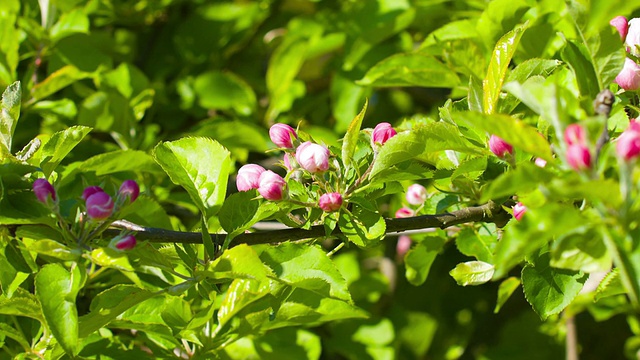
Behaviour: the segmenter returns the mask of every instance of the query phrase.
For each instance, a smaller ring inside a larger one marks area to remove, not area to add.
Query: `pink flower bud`
[[[86,200],[86,207],[87,213],[92,219],[99,220],[103,220],[107,218],[113,214],[114,203],[111,197],[107,193],[103,192],[95,192],[89,196]]]
[[[270,138],[275,145],[281,148],[293,148],[292,138],[297,139],[297,135],[294,128],[286,124],[278,123],[270,127],[269,134]]]
[[[283,157],[283,163],[285,167],[288,171],[291,171],[295,169],[293,165],[292,164],[292,155],[289,153],[285,153]]]
[[[139,187],[136,181],[132,180],[125,180],[121,185],[119,189],[118,195],[123,198],[127,198],[128,197],[130,202],[132,203],[136,200],[139,195],[140,191]]]
[[[628,22],[625,16],[617,16],[610,21],[610,25],[615,27],[619,33],[622,41],[625,41],[626,35],[627,37],[628,27]]]
[[[541,158],[536,158],[534,162],[536,166],[541,167],[539,168],[544,168],[546,166],[547,162],[547,161]]]
[[[51,184],[44,178],[40,178],[35,180],[32,186],[34,192],[39,201],[47,205],[49,198],[54,201],[56,200],[56,194],[55,190]]]
[[[259,178],[259,184],[258,191],[265,199],[273,201],[281,200],[283,197],[284,190],[286,183],[282,177],[272,171],[268,170],[262,173]]]
[[[402,235],[397,238],[398,239],[396,247],[396,253],[398,258],[402,258],[409,250],[411,246],[412,242],[411,238],[406,235]]]
[[[419,184],[412,184],[407,190],[406,195],[406,199],[409,204],[417,206],[422,205],[426,200],[428,196],[427,191],[425,187]]]
[[[322,195],[319,200],[318,204],[321,209],[326,212],[333,212],[338,210],[342,207],[343,199],[340,193],[334,193],[327,193]]]
[[[586,138],[586,133],[584,129],[581,125],[577,124],[571,124],[565,129],[564,138],[567,145],[584,145]]]
[[[133,249],[136,245],[137,242],[135,237],[132,235],[126,235],[115,244],[115,247],[119,250],[126,251],[124,250],[129,250]]]
[[[513,147],[508,143],[499,137],[492,134],[489,141],[489,148],[494,154],[500,158],[504,158],[508,154],[513,154]]]
[[[329,161],[330,153],[327,147],[307,141],[303,143],[297,148],[295,156],[297,162],[302,168],[312,173],[323,172],[329,169]]]
[[[640,154],[640,132],[635,130],[631,126],[618,137],[616,144],[616,149],[617,155],[621,158],[626,161],[631,161],[636,159]]]
[[[640,45],[640,18],[634,18],[629,21],[628,26],[628,31],[626,36],[625,43],[628,47],[628,51],[636,57],[640,56],[640,48],[637,48],[638,45]]]
[[[372,133],[371,140],[373,145],[378,144],[382,145],[387,142],[391,138],[398,134],[393,128],[390,123],[384,122],[376,125]]]
[[[96,193],[100,192],[104,192],[104,191],[101,187],[97,186],[90,186],[84,189],[84,190],[81,198],[86,201],[88,198],[90,196]]]
[[[527,208],[520,202],[518,202],[513,208],[513,215],[516,220],[520,221],[527,210]]]
[[[636,131],[640,132],[640,123],[635,119],[630,119],[630,121],[629,125],[628,130],[635,131]]]
[[[584,145],[580,144],[573,144],[568,146],[566,154],[567,161],[570,166],[575,170],[579,170],[588,169],[591,167],[591,155],[588,148]]]
[[[405,218],[414,216],[414,211],[411,209],[406,207],[402,207],[396,211],[395,216],[397,218]]]
[[[261,174],[267,171],[262,167],[255,164],[246,164],[239,169],[236,179],[236,186],[239,191],[247,191],[253,189],[257,189],[259,186],[259,181]]]
[[[617,76],[616,75],[615,82],[622,88],[628,91],[632,90],[636,90],[640,88],[640,66],[634,61],[626,57],[623,68]]]

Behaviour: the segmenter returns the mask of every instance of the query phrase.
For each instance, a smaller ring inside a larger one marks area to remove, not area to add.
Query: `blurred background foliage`
[[[467,96],[469,82],[483,80],[495,42],[504,34],[526,21],[529,26],[514,57],[514,64],[535,57],[558,59],[565,39],[578,37],[565,4],[552,0],[439,1],[435,0],[268,0],[248,1],[176,0],[1,0],[0,5],[0,89],[20,79],[23,89],[23,109],[14,138],[14,152],[37,136],[43,137],[77,124],[95,128],[65,160],[66,168],[61,189],[84,186],[72,176],[80,165],[84,166],[82,181],[92,180],[91,163],[124,160],[97,156],[118,150],[140,150],[140,158],[132,159],[144,175],[144,186],[164,205],[174,229],[192,229],[195,209],[146,156],[158,142],[196,134],[211,137],[230,150],[237,167],[248,162],[270,163],[264,152],[272,147],[265,129],[279,121],[303,128],[315,138],[334,146],[368,98],[369,106],[363,128],[387,121],[402,129],[421,119],[438,116],[438,109],[449,98],[457,100]],[[469,288],[459,287],[447,272],[465,259],[451,242],[444,245],[425,283],[417,288],[406,281],[402,261],[395,260],[395,237],[388,237],[383,246],[363,251],[344,250],[333,258],[348,282],[355,304],[372,313],[371,319],[343,321],[305,330],[277,329],[260,338],[233,343],[223,355],[237,360],[251,355],[263,358],[301,358],[289,341],[297,336],[304,355],[317,354],[324,359],[412,359],[555,359],[564,356],[564,322],[556,316],[543,323],[527,304],[520,288],[498,314],[494,314],[498,283]],[[576,317],[582,359],[624,358],[624,343],[631,333],[617,303],[601,302]],[[636,6],[593,1],[588,25],[599,29],[614,15],[629,15]],[[420,241],[429,235],[413,235],[413,241]],[[168,226],[164,218],[153,226]],[[124,179],[131,174],[117,173]]]

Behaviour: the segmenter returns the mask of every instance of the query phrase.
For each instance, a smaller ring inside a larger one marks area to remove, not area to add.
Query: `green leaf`
[[[378,213],[366,209],[361,206],[354,204],[351,214],[344,211],[341,212],[338,220],[338,225],[342,233],[353,243],[360,247],[366,247],[375,245],[385,236],[386,224],[383,217]]]
[[[64,245],[57,241],[45,239],[34,241],[26,246],[27,250],[35,252],[39,254],[59,259],[64,261],[68,261],[72,260],[76,261],[80,256],[80,252],[75,252],[70,249]]]
[[[223,252],[218,258],[207,266],[205,271],[196,272],[196,275],[203,275],[214,280],[237,279],[255,279],[261,282],[266,281],[267,276],[271,275],[270,269],[263,264],[258,255],[251,247],[245,244],[241,244]]]
[[[227,182],[231,165],[231,161],[229,153],[225,148],[215,141],[207,138],[197,137],[191,137],[169,142],[163,142],[157,145],[154,150],[155,159],[170,177],[173,182],[185,188],[191,198],[204,216],[208,218],[216,214],[223,202],[226,194]]]
[[[261,260],[272,269],[279,280],[294,288],[303,288],[321,295],[351,302],[351,297],[345,280],[326,253],[318,245],[312,246],[305,244],[283,243],[266,249],[260,254]]]
[[[266,77],[266,82],[271,101],[267,110],[267,119],[274,120],[280,112],[288,110],[297,94],[295,78],[304,62],[309,44],[307,39],[292,34],[286,38],[274,52],[270,59]]]
[[[586,23],[588,33],[597,33],[602,29],[606,29],[610,28],[609,21],[619,15],[632,14],[636,9],[640,8],[640,4],[632,1],[624,2],[614,2],[606,0],[592,0],[588,2],[590,8],[587,12],[588,19]]]
[[[497,199],[501,197],[522,194],[537,189],[539,185],[548,183],[554,176],[551,172],[532,163],[520,163],[518,167],[502,174],[487,185],[482,194],[480,202],[485,202],[491,199]]]
[[[264,201],[260,199],[255,199],[258,195],[256,191],[252,191],[238,192],[228,197],[225,201],[218,214],[220,224],[224,230],[228,233],[230,238],[233,238],[239,234],[250,228],[256,223],[278,212],[279,208],[278,205],[270,201]]]
[[[482,131],[498,136],[516,148],[522,150],[549,161],[553,161],[549,143],[538,133],[537,129],[519,120],[507,115],[499,114],[493,114],[489,115],[472,112],[457,112],[452,114],[455,121],[460,125]]]
[[[111,268],[123,271],[133,272],[134,270],[129,260],[127,253],[122,252],[106,247],[108,248],[97,248],[91,251],[90,256],[91,260],[96,264],[102,267]]]
[[[504,83],[515,81],[516,82],[523,83],[532,76],[540,76],[545,77],[549,75],[563,63],[559,60],[551,59],[534,58],[526,60],[519,64],[512,70],[508,74]]]
[[[41,154],[41,161],[40,165],[47,178],[50,175],[58,165],[84,138],[91,130],[91,128],[83,126],[74,126],[67,129],[54,133],[46,144],[42,147]]]
[[[458,234],[455,241],[458,249],[461,253],[467,256],[472,256],[481,261],[488,262],[493,262],[493,253],[498,241],[495,236],[487,234],[481,234],[477,232],[477,230],[471,227],[464,227]]]
[[[342,159],[343,163],[347,170],[353,166],[354,160],[353,159],[360,134],[360,130],[362,123],[368,104],[368,100],[367,100],[359,114],[355,116],[355,117],[350,124],[348,129],[343,139],[342,152]]]
[[[469,107],[470,111],[482,112],[483,110],[482,105],[483,107],[483,89],[482,82],[475,76],[471,75],[469,79],[468,91],[467,100]]]
[[[257,104],[256,97],[252,88],[243,80],[238,76],[230,72],[210,71],[200,75],[195,79],[194,86],[194,90],[198,98],[199,105],[207,109],[233,110],[238,114],[244,116],[250,115],[255,111]]]
[[[96,175],[100,176],[128,171],[158,173],[162,173],[163,171],[154,160],[152,156],[143,151],[128,149],[126,150],[117,150],[96,155],[86,160],[79,166],[79,170],[84,172],[95,171]]]
[[[548,252],[535,259],[535,264],[529,264],[524,267],[522,271],[522,281],[525,297],[536,312],[544,321],[550,316],[559,313],[570,304],[582,288],[588,276],[581,272],[577,272],[566,270],[554,269],[549,264],[550,256]]]
[[[415,246],[406,253],[404,259],[404,263],[406,268],[405,273],[406,278],[412,285],[417,286],[422,285],[426,280],[429,274],[430,269],[433,262],[441,250],[446,241],[443,237],[427,236]]]
[[[626,290],[620,278],[618,268],[613,268],[602,280],[596,289],[596,293],[594,297],[594,301],[598,301],[603,298],[627,293]]]
[[[470,262],[460,263],[452,270],[449,273],[456,281],[460,286],[475,285],[480,285],[490,281],[494,273],[494,265],[480,261],[468,261]]]
[[[248,279],[235,279],[230,286],[217,314],[218,322],[218,326],[214,332],[214,337],[220,333],[228,322],[241,311],[253,303],[268,295],[270,291],[269,281],[259,281]]]
[[[274,360],[291,360],[295,359],[306,360],[316,360],[320,359],[322,351],[321,339],[319,335],[304,329],[284,328],[270,331],[260,336],[247,336],[225,347],[221,350],[225,355],[224,359],[235,360],[253,359]]]
[[[36,296],[21,288],[17,288],[13,295],[9,298],[4,294],[0,294],[0,314],[7,315],[23,316],[37,320],[43,323],[45,322],[40,304]]]
[[[491,114],[495,112],[504,80],[512,57],[517,47],[521,37],[526,28],[526,26],[519,26],[504,35],[495,45],[485,79],[483,81],[483,108],[486,114]]]
[[[0,114],[0,144],[7,153],[11,153],[12,141],[17,122],[20,116],[21,98],[22,93],[21,88],[21,83],[17,80],[6,88],[2,95]]]
[[[130,285],[119,284],[96,295],[93,299],[90,306],[90,312],[79,319],[79,338],[87,337],[99,329],[107,325],[127,310],[136,305],[154,296],[152,292]]]
[[[31,95],[34,100],[37,101],[47,97],[72,84],[79,80],[84,79],[90,76],[90,73],[84,72],[75,67],[76,66],[67,65],[54,72],[41,82],[37,84],[32,88]]]
[[[428,87],[451,88],[457,86],[460,82],[455,72],[444,64],[435,58],[430,56],[414,53],[407,54],[397,54],[383,60],[367,71],[363,79],[356,82],[358,84],[364,86],[385,87],[408,86]]]
[[[581,233],[569,234],[554,241],[551,250],[551,266],[558,268],[570,270],[581,271],[588,273],[607,271],[612,267],[612,259],[602,239],[593,232]]]
[[[585,44],[583,44],[568,40],[566,45],[561,52],[562,59],[570,66],[575,75],[581,95],[590,98],[595,98],[600,89],[599,79],[592,64],[585,54],[587,52]]]
[[[89,31],[89,19],[82,9],[75,9],[71,11],[63,13],[57,23],[52,26],[50,30],[50,37],[52,42],[54,43],[63,38],[76,33],[83,33],[87,34]]]
[[[498,313],[502,307],[510,297],[513,293],[521,284],[520,279],[514,277],[510,277],[501,282],[498,291],[498,298],[494,309],[494,313]]]
[[[67,271],[61,264],[49,264],[42,267],[35,278],[36,296],[40,302],[46,323],[54,336],[68,354],[75,355],[78,349],[78,313],[76,307],[76,296],[83,282],[82,277],[87,275],[82,273],[83,269],[78,266],[73,265],[71,272]]]
[[[26,353],[31,351],[31,347],[28,342],[25,338],[23,334],[19,331],[5,323],[0,323],[0,337],[4,338],[5,337],[12,339],[19,343],[22,347]]]

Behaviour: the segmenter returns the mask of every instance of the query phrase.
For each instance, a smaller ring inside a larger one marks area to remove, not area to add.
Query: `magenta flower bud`
[[[139,195],[140,191],[139,187],[136,181],[132,180],[125,180],[121,185],[119,189],[118,195],[123,198],[128,197],[130,202],[132,203],[136,200]]]
[[[132,235],[126,235],[115,244],[115,247],[119,250],[126,251],[124,250],[129,250],[133,249],[136,245],[137,242],[135,237]]]
[[[398,239],[396,247],[396,253],[398,258],[402,258],[409,250],[411,246],[412,242],[411,238],[406,235],[402,235],[397,238]]]
[[[293,148],[293,144],[292,139],[297,139],[297,135],[294,128],[286,124],[278,123],[270,127],[269,134],[270,138],[275,145],[281,148]]]
[[[88,198],[90,196],[96,193],[100,192],[104,192],[104,191],[101,187],[97,186],[90,186],[84,189],[81,199],[86,201]]]
[[[283,157],[283,163],[286,169],[289,171],[295,170],[294,166],[292,163],[293,159],[291,154],[289,153],[285,153]]]
[[[623,89],[629,91],[636,90],[640,88],[640,66],[634,61],[626,57],[623,68],[617,76],[616,75],[615,82]]]
[[[333,212],[338,210],[342,207],[343,199],[340,193],[334,193],[327,193],[322,195],[319,200],[318,204],[321,209],[326,212]]]
[[[547,162],[547,161],[541,158],[536,158],[534,162],[536,166],[541,167],[539,168],[544,168],[546,166]]]
[[[262,173],[259,178],[259,184],[258,191],[265,199],[273,201],[277,201],[283,198],[284,191],[286,184],[283,178],[279,175],[270,170],[267,170]]]
[[[406,199],[409,204],[417,206],[422,205],[426,200],[428,196],[427,191],[425,187],[419,184],[412,184],[407,190],[406,195]]]
[[[500,158],[503,158],[507,156],[507,154],[513,154],[513,147],[508,143],[499,137],[492,134],[489,141],[489,147],[492,153],[493,153]]]
[[[255,164],[246,164],[239,169],[236,179],[236,184],[238,191],[247,191],[253,189],[258,189],[259,185],[259,181],[261,174],[266,171],[263,167]]]
[[[565,129],[564,136],[565,142],[569,145],[584,145],[586,138],[586,133],[584,129],[581,125],[575,124],[571,124]]]
[[[627,37],[628,27],[628,22],[625,16],[617,16],[610,21],[610,25],[616,28],[620,35],[622,41],[625,41],[626,35]]]
[[[589,149],[585,145],[579,144],[573,144],[568,146],[566,154],[567,161],[570,166],[575,170],[579,170],[588,169],[591,167],[591,155]]]
[[[295,156],[297,162],[302,168],[312,173],[323,172],[329,169],[329,161],[330,153],[327,147],[307,141],[303,143],[297,148]]]
[[[616,144],[616,149],[617,155],[621,158],[626,161],[631,161],[636,159],[640,154],[640,132],[635,130],[631,126],[618,137]]]
[[[513,208],[513,215],[516,220],[520,221],[527,210],[526,206],[520,202],[518,202]]]
[[[34,192],[39,201],[47,205],[49,198],[54,201],[56,200],[56,194],[55,190],[51,184],[44,178],[40,178],[35,180],[32,186]]]
[[[114,207],[114,203],[111,197],[107,193],[103,192],[95,192],[89,196],[86,200],[86,207],[87,213],[92,219],[99,220],[103,220],[107,218],[112,215]]]
[[[391,138],[398,134],[393,128],[391,124],[386,122],[384,122],[376,125],[373,131],[371,136],[372,146],[376,144],[384,145],[387,141]]]
[[[414,211],[411,209],[406,207],[402,207],[396,211],[395,216],[397,218],[403,218],[410,217],[414,216]]]
[[[636,47],[640,44],[640,18],[632,18],[628,23],[628,31],[625,39],[625,43],[628,47],[627,51],[628,51],[636,57],[640,56],[640,48]]]

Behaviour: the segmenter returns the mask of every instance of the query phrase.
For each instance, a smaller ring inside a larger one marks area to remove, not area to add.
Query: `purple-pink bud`
[[[396,249],[396,253],[398,258],[402,258],[409,250],[411,246],[412,242],[411,238],[406,235],[402,235],[398,237],[398,239]]]
[[[265,199],[273,201],[281,200],[283,197],[284,190],[286,183],[283,178],[279,175],[270,170],[267,170],[262,173],[259,178],[259,184],[258,191]]]
[[[577,124],[571,124],[565,129],[564,136],[565,141],[567,145],[586,145],[585,139],[586,141],[586,133],[584,129],[581,125]]]
[[[513,154],[513,146],[508,143],[501,138],[495,135],[491,135],[489,142],[489,147],[492,153],[493,153],[500,158],[503,158],[507,156],[507,154]]]
[[[634,61],[626,57],[623,68],[617,76],[616,75],[615,82],[623,89],[629,91],[636,90],[640,88],[640,66]]]
[[[378,144],[382,145],[387,142],[391,138],[398,134],[393,128],[391,124],[386,122],[384,122],[376,125],[372,133],[371,140],[373,145]]]
[[[236,186],[239,191],[247,191],[253,189],[258,189],[261,174],[266,171],[263,167],[255,164],[246,164],[239,169],[236,179]]]
[[[342,207],[343,199],[340,193],[335,192],[333,193],[327,193],[322,195],[319,200],[318,204],[321,209],[326,212],[333,212],[338,210]]]
[[[625,39],[625,43],[628,48],[627,50],[636,57],[640,56],[640,48],[636,47],[640,44],[640,18],[634,18],[628,21],[628,29],[627,34]]]
[[[417,206],[422,205],[426,200],[428,196],[427,191],[425,187],[419,184],[412,184],[407,190],[406,195],[406,199],[409,204]]]
[[[137,242],[135,237],[132,235],[126,235],[115,244],[115,247],[119,250],[126,251],[124,250],[129,250],[133,249],[136,245]]]
[[[104,192],[104,191],[101,187],[97,186],[90,186],[84,189],[81,199],[86,201],[89,197],[90,196],[96,193],[100,192]]]
[[[292,164],[292,155],[289,153],[285,153],[283,157],[283,163],[285,167],[288,171],[290,171],[294,170],[294,166]]]
[[[49,198],[55,201],[56,199],[56,194],[55,190],[51,184],[44,178],[40,178],[35,180],[32,186],[34,192],[39,201],[47,205]]]
[[[132,180],[125,180],[121,185],[119,189],[118,195],[123,198],[128,197],[130,202],[132,203],[136,200],[139,195],[140,191],[139,187],[136,181]]]
[[[87,197],[86,202],[86,207],[87,213],[92,219],[99,220],[103,220],[107,218],[112,215],[113,211],[114,205],[113,199],[107,193],[103,192],[96,192]]]
[[[395,216],[397,218],[403,218],[410,217],[414,216],[414,211],[411,209],[406,207],[402,207],[396,211]]]
[[[296,150],[295,158],[299,165],[304,169],[312,173],[323,172],[329,169],[329,161],[330,153],[327,147],[307,141],[301,144]]]
[[[616,149],[617,155],[621,158],[626,161],[631,161],[636,159],[640,154],[640,132],[636,130],[631,126],[621,134],[617,140],[616,145]]]
[[[270,138],[275,145],[281,148],[293,148],[293,144],[292,139],[297,139],[297,135],[295,129],[290,126],[286,124],[281,123],[277,123],[270,127],[269,134]]]
[[[622,41],[625,41],[626,35],[627,37],[628,27],[628,20],[623,16],[618,16],[610,20],[610,25],[616,28],[619,33],[620,36]]]
[[[578,170],[589,169],[591,166],[591,155],[589,150],[586,145],[578,144],[573,144],[568,146],[566,153],[567,162],[574,170]]]
[[[526,206],[520,202],[518,202],[513,208],[513,215],[516,220],[520,221],[527,210]]]

